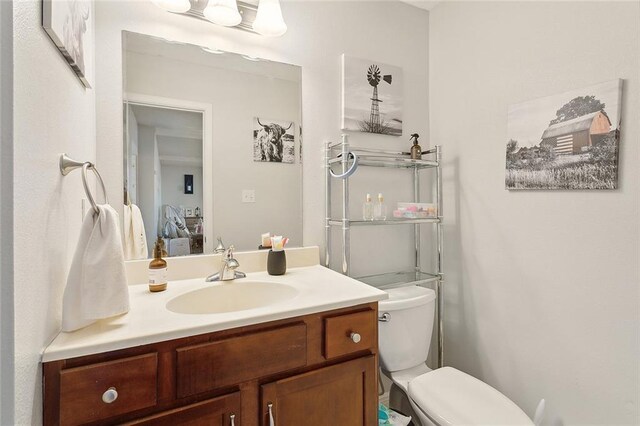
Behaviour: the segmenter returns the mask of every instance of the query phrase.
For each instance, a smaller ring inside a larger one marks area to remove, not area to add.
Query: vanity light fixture
[[[154,4],[160,8],[170,12],[177,13],[185,13],[191,9],[191,4],[189,0],[151,0]]]
[[[234,27],[241,23],[242,17],[238,10],[236,0],[210,0],[203,11],[204,16],[210,21],[216,24],[229,27]]]
[[[229,27],[243,30],[265,36],[274,37],[283,35],[287,30],[287,26],[283,18],[279,0],[260,0],[256,7],[256,0],[245,1],[241,0],[150,0],[157,6],[167,11]]]
[[[260,0],[259,2],[256,19],[253,24],[253,29],[258,33],[265,36],[274,37],[282,36],[287,30],[287,26],[283,18],[279,0]]]

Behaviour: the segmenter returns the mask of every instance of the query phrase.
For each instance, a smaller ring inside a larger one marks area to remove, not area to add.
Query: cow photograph
[[[618,150],[620,131],[622,80],[615,80],[578,90],[509,106],[508,113],[508,130],[506,150],[506,172],[505,181],[506,189],[563,189],[567,190],[616,189],[618,172]]]
[[[267,119],[263,119],[256,117],[254,120],[253,134],[254,142],[254,162],[261,162],[295,163],[295,127],[293,122],[287,122]]]

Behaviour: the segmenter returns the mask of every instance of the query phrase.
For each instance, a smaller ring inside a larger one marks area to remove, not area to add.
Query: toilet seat
[[[481,425],[523,425],[532,426],[533,422],[517,405],[497,390],[483,382],[469,375],[450,367],[444,367],[416,377],[408,383],[408,395],[427,417],[440,426],[466,425],[470,426]]]

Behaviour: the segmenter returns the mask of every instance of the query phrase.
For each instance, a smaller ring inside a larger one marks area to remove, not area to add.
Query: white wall
[[[138,205],[141,211],[145,225],[145,230],[147,237],[147,246],[151,254],[157,237],[158,225],[158,210],[160,201],[156,199],[156,195],[162,191],[157,189],[156,180],[156,163],[159,162],[157,151],[155,129],[151,127],[143,125],[138,125]],[[158,173],[161,171],[158,167]]]
[[[127,178],[127,182],[126,187],[128,190],[129,201],[133,204],[138,204],[138,144],[138,123],[135,115],[130,105],[126,107],[127,115],[126,120],[127,129],[126,142],[127,148],[124,157],[127,157],[123,169],[125,171]]]
[[[60,326],[62,295],[70,263],[76,244],[82,219],[81,202],[84,195],[79,171],[63,178],[58,169],[59,155],[64,152],[80,160],[95,160],[95,92],[84,88],[67,63],[41,27],[41,1],[21,1],[13,3],[14,57],[14,105],[13,182],[15,186],[13,197],[14,223],[13,227],[15,336],[15,416],[9,424],[26,425],[41,423],[41,381],[40,354],[43,348],[57,333]],[[3,209],[6,201],[3,194]],[[111,200],[120,200],[121,195]]]
[[[640,76],[640,8],[638,2],[601,2],[445,2],[430,13],[430,107],[433,142],[444,145],[445,177],[446,362],[493,384],[532,415],[539,398],[547,398],[547,424],[638,424],[638,418],[639,253],[639,152]],[[617,78],[624,78],[619,190],[607,191],[505,191],[504,182],[507,106],[513,104]]]
[[[213,219],[212,235],[206,230],[211,239],[220,235],[227,244],[232,244],[239,250],[254,250],[260,242],[260,235],[266,231],[289,237],[291,246],[302,246],[302,220],[300,213],[302,202],[301,168],[298,157],[298,126],[300,122],[300,82],[234,70],[203,65],[152,55],[127,52],[126,63],[126,92],[211,104],[213,112],[212,122],[213,157],[208,163],[212,165]],[[253,162],[253,124],[254,117],[295,122],[296,154],[295,164]],[[242,203],[241,193],[244,189],[255,190],[256,203]]]
[[[305,245],[323,245],[324,192],[323,187],[322,147],[326,140],[338,141],[340,135],[341,75],[340,55],[344,53],[400,66],[404,69],[405,87],[405,104],[404,121],[406,135],[400,138],[354,134],[351,141],[355,144],[383,147],[391,149],[409,149],[408,134],[415,131],[426,136],[428,132],[427,78],[428,74],[427,48],[428,12],[397,2],[284,2],[283,13],[289,27],[288,32],[281,38],[271,39],[240,31],[220,27],[164,12],[147,2],[126,3],[102,1],[97,3],[97,43],[101,59],[97,67],[98,157],[101,163],[112,164],[106,179],[112,197],[116,197],[122,186],[121,153],[116,145],[121,140],[122,88],[122,30],[144,33],[171,39],[299,65],[302,69],[303,163],[303,232]],[[367,235],[361,232],[354,239],[355,262],[354,270],[367,271],[377,268],[394,268],[399,264],[409,264],[411,257],[410,243],[387,243],[398,232],[404,240],[410,236],[410,230],[376,230]],[[377,176],[390,176],[377,183],[373,182],[375,174],[362,175],[360,186],[353,191],[354,197],[362,199],[366,192],[383,192],[389,195],[399,186],[396,178],[385,173]],[[411,192],[401,180],[407,195]]]
[[[0,241],[10,241],[13,237],[13,212],[12,203],[4,201],[13,199],[13,136],[12,132],[13,124],[13,3],[9,1],[0,2],[0,196],[3,201],[0,206]],[[13,305],[13,249],[12,244],[0,244],[0,345],[2,352],[0,359],[0,424],[7,425],[14,423],[14,328]]]

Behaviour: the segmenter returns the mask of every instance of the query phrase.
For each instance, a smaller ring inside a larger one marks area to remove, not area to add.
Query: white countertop
[[[271,276],[264,272],[250,272],[244,280],[282,283],[296,288],[299,292],[294,298],[259,308],[216,314],[180,314],[169,311],[165,306],[168,301],[179,295],[209,286],[230,284],[206,283],[203,278],[170,281],[166,292],[150,293],[146,284],[129,285],[130,301],[130,313],[109,319],[99,321],[83,329],[69,333],[61,332],[43,352],[42,361],[46,362],[105,352],[174,339],[299,316],[387,299],[387,293],[318,265],[288,269],[284,276]]]

